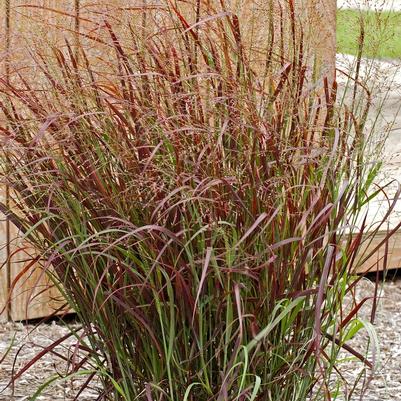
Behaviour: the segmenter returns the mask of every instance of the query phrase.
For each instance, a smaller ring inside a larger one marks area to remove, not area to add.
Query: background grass
[[[361,30],[361,24],[363,24],[366,37],[364,48],[364,54],[366,57],[401,59],[401,12],[377,12],[353,10],[338,10],[337,17],[337,52],[356,55],[358,48],[358,42]]]

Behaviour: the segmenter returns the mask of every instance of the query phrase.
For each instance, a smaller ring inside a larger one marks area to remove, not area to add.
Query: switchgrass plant
[[[65,377],[88,374],[81,391],[96,378],[101,382],[100,400],[223,401],[334,399],[344,387],[337,365],[338,353],[342,348],[370,368],[373,363],[346,344],[361,327],[357,314],[361,305],[350,295],[351,305],[345,305],[345,297],[352,294],[359,280],[352,275],[363,260],[359,254],[366,222],[355,228],[364,206],[378,191],[370,188],[379,167],[370,149],[371,134],[364,129],[370,100],[368,88],[351,76],[359,101],[347,105],[336,101],[336,81],[318,76],[291,1],[281,10],[279,21],[272,19],[263,48],[242,39],[244,29],[238,17],[224,6],[201,1],[192,8],[169,2],[141,11],[142,24],[116,34],[117,26],[107,20],[98,28],[99,36],[86,34],[79,42],[31,52],[35,79],[29,78],[29,70],[16,70],[9,81],[1,80],[1,107],[5,117],[1,127],[2,143],[1,165],[3,179],[10,189],[12,208],[2,205],[10,220],[37,249],[43,271],[50,275],[76,313],[82,328],[70,331],[78,340]],[[43,352],[13,377],[17,379],[42,356]]]

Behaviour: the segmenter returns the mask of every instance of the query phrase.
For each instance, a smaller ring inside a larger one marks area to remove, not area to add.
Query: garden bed
[[[381,357],[375,377],[371,377],[371,371],[367,372],[366,380],[371,380],[366,394],[362,400],[367,401],[401,400],[401,380],[399,359],[401,355],[401,304],[401,277],[394,280],[389,280],[383,284],[381,292],[382,301],[378,309],[375,326],[379,337]],[[0,327],[0,356],[7,349],[15,334],[16,342],[7,358],[1,366],[0,375],[0,389],[4,388],[12,371],[14,358],[19,349],[23,346],[16,364],[16,370],[28,361],[44,347],[68,332],[65,326],[58,324],[42,325],[33,332],[28,335],[34,326],[8,323]],[[58,358],[48,354],[43,357],[41,361],[16,382],[15,386],[14,399],[10,388],[0,394],[0,401],[23,401],[28,400],[38,386],[47,378],[58,372],[62,373],[65,368]],[[72,401],[76,390],[86,378],[82,377],[54,384],[37,399],[41,401]],[[360,365],[351,361],[345,363],[343,367],[347,381],[352,382],[360,372]],[[372,296],[374,289],[373,283],[365,279],[357,296],[361,298]],[[96,389],[88,389],[79,397],[79,401],[88,401],[95,400],[98,395]],[[352,344],[363,353],[363,347],[366,343],[366,334],[362,332]],[[369,304],[366,309],[362,309],[360,317],[366,320],[370,319]],[[58,347],[58,351],[65,355],[73,351],[66,345]],[[360,391],[353,395],[352,400],[360,400]],[[70,341],[70,345],[74,342]]]
[[[65,373],[66,365],[56,356],[52,356],[49,352],[45,355],[15,383],[14,391],[10,388],[3,390],[8,383],[13,370],[17,371],[28,362],[44,348],[69,332],[66,326],[54,322],[50,324],[41,324],[34,330],[34,326],[17,323],[9,323],[0,325],[0,358],[12,343],[15,335],[15,343],[0,368],[0,401],[28,401],[40,385],[56,374],[61,374]],[[65,381],[57,381],[36,399],[39,401],[72,401],[80,384],[86,381],[86,375]],[[54,350],[64,356],[72,354],[75,338],[70,338],[70,340],[59,346]],[[95,389],[88,389],[79,396],[79,401],[87,401],[96,400],[99,394]],[[18,352],[18,358],[15,363],[15,357]]]

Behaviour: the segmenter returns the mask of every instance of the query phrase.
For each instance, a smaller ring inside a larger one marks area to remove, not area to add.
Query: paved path
[[[401,183],[401,65],[401,61],[390,62],[366,60],[362,65],[365,75],[375,84],[374,105],[371,116],[376,115],[380,108],[381,116],[378,129],[378,136],[381,130],[385,130],[387,124],[392,124],[385,146],[383,157],[385,163],[382,174],[382,183],[394,179]],[[401,381],[400,374],[401,336],[400,323],[401,291],[400,280],[396,284],[384,283],[382,296],[386,299],[381,304],[377,316],[376,327],[382,353],[382,359],[378,370],[369,387],[369,391],[363,396],[356,396],[354,400],[377,401],[387,400],[396,401],[401,401]],[[382,0],[337,0],[338,7],[347,8],[379,9],[401,11],[401,0],[387,1],[385,5]],[[369,208],[369,218],[371,224],[385,214],[388,207],[385,202],[375,202]],[[350,70],[355,60],[352,56],[337,55],[337,66],[341,69]],[[401,201],[398,201],[389,223],[392,226],[401,220]],[[351,370],[355,376],[358,371],[358,366],[351,364]],[[338,77],[341,85],[345,78]]]
[[[370,120],[367,125],[375,123],[375,140],[379,141],[383,141],[384,135],[387,135],[383,153],[381,157],[384,163],[381,173],[376,182],[381,185],[396,179],[386,193],[392,199],[398,187],[396,180],[401,184],[401,60],[392,62],[366,59],[361,63],[361,79],[368,82],[368,87],[373,89],[372,97],[373,103],[370,114]],[[388,209],[389,205],[383,196],[368,205],[368,222],[371,224],[378,222],[384,217]],[[339,71],[349,72],[354,70],[355,66],[355,57],[347,55],[337,55],[337,67]],[[401,221],[401,199],[397,203],[389,219],[389,224],[393,227]],[[339,88],[344,87],[346,79],[344,74],[338,72],[337,79],[339,83]]]
[[[380,108],[380,117],[377,132],[389,130],[389,125],[392,125],[386,142],[383,157],[385,164],[383,173],[390,179],[392,178],[397,179],[401,184],[401,55],[399,60],[393,61],[365,60],[362,64],[362,72],[370,81],[370,87],[374,86],[375,88],[373,107],[371,114],[372,118],[377,114]],[[401,12],[401,0],[337,0],[337,4],[338,8],[370,9],[371,10],[392,10]],[[337,55],[337,66],[346,71],[352,70],[355,61],[354,57],[347,55]],[[341,83],[342,78],[339,73],[338,78]]]
[[[348,8],[380,10],[388,10],[401,11],[401,0],[337,0],[337,8]]]

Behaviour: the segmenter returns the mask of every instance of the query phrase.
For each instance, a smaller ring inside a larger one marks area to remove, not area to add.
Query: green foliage
[[[337,11],[337,30],[338,52],[354,55],[358,54],[361,29],[362,27],[365,37],[363,41],[364,45],[363,52],[365,56],[372,58],[397,59],[401,58],[401,12],[379,12],[345,9]]]

